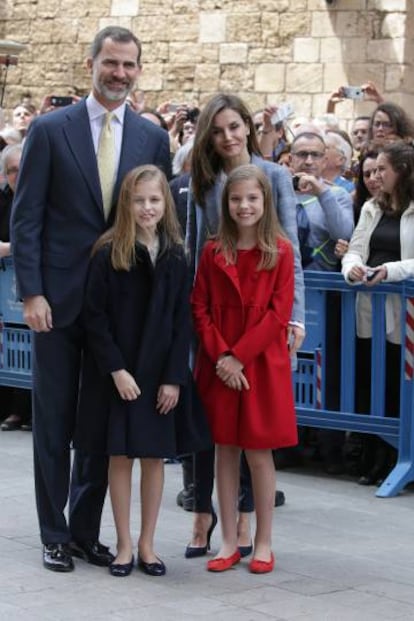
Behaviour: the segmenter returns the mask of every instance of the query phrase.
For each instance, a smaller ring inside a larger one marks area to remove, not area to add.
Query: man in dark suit
[[[97,565],[109,565],[114,556],[98,540],[101,515],[107,484],[107,458],[75,452],[72,474],[70,470],[70,447],[75,425],[84,334],[80,316],[91,248],[96,240],[111,224],[122,178],[133,167],[148,163],[160,166],[170,176],[168,133],[130,111],[124,102],[140,73],[141,44],[129,30],[115,26],[106,28],[95,37],[87,64],[92,76],[92,90],[86,100],[38,118],[31,124],[23,154],[12,217],[12,245],[19,293],[23,300],[25,320],[33,331],[33,411],[34,466],[36,497],[45,568],[57,571],[70,571],[74,568],[72,556],[77,556]],[[111,157],[100,151],[103,132],[109,130],[112,147]],[[112,160],[111,174],[102,177],[101,157]],[[70,495],[69,525],[63,514]]]

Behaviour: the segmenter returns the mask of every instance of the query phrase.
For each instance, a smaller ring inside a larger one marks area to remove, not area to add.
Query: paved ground
[[[277,558],[277,568],[274,573],[261,576],[249,575],[245,561],[232,571],[217,576],[205,571],[205,559],[185,560],[182,552],[191,532],[191,515],[176,507],[175,498],[181,482],[180,466],[166,465],[166,487],[158,534],[158,549],[168,568],[167,576],[160,578],[149,578],[135,571],[128,579],[114,579],[104,570],[78,561],[74,573],[58,575],[42,569],[33,494],[31,458],[31,434],[26,432],[0,432],[0,621],[92,619],[96,621],[170,621],[175,619],[186,621],[262,621],[266,619],[296,621],[345,621],[414,620],[414,493],[412,489],[400,497],[388,500],[375,498],[373,488],[363,488],[348,480],[334,479],[304,473],[284,472],[279,475],[279,484],[287,495],[287,504],[274,512],[274,548]],[[115,540],[110,510],[106,505],[101,539],[113,546]],[[217,531],[213,537],[213,550],[218,547],[219,535]],[[137,517],[133,525],[137,531]]]

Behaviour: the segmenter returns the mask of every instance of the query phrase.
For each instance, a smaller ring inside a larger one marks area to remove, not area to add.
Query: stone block
[[[323,76],[323,80],[322,91],[330,93],[338,89],[339,86],[343,85],[347,85],[351,83],[346,70],[344,64],[340,63],[327,63],[324,67]]]
[[[90,44],[93,40],[95,36],[99,29],[99,20],[94,17],[89,18],[84,18],[79,21],[78,40],[81,43]]]
[[[279,30],[278,34],[282,41],[289,40],[293,40],[294,37],[301,35],[308,35],[311,27],[311,16],[309,12],[301,11],[298,12],[294,12],[284,13],[280,15]]]
[[[209,92],[210,94],[214,92],[219,90],[220,68],[218,64],[203,63],[196,65],[195,69],[194,80],[194,86],[196,90]]]
[[[50,41],[54,43],[64,42],[69,43],[73,45],[77,43],[77,38],[79,26],[79,20],[74,18],[57,18],[51,23]]]
[[[219,84],[219,90],[228,91],[239,93],[242,89],[253,90],[254,77],[254,72],[250,67],[237,65],[225,65],[221,68]]]
[[[380,18],[376,13],[372,12],[342,11],[338,11],[336,15],[336,24],[335,28],[336,36],[343,38],[362,37],[369,39],[380,33]]]
[[[385,69],[385,92],[403,92],[414,93],[414,74],[411,66],[399,64],[387,65]]]
[[[99,30],[109,26],[115,25],[127,28],[132,29],[132,17],[120,16],[122,17],[107,17],[99,19],[99,27],[98,25]],[[138,34],[138,38],[142,39]]]
[[[326,11],[315,11],[311,13],[311,30],[310,35],[313,37],[321,37],[336,36],[336,13],[330,13]]]
[[[262,13],[261,18],[261,40],[263,44],[266,48],[270,47],[274,47],[280,45],[280,39],[279,28],[280,20],[279,13],[266,11]]]
[[[168,43],[161,41],[162,42],[145,43],[142,47],[142,61],[144,64],[149,63],[157,63],[161,61],[165,62],[169,62],[170,56],[170,47]]]
[[[368,10],[389,11],[406,11],[408,5],[407,0],[368,0],[368,4],[367,8]]]
[[[8,14],[9,19],[17,20],[28,19],[32,19],[37,16],[37,6],[29,2],[25,3],[19,4],[12,4],[9,9]],[[3,18],[7,18],[6,11],[4,11]],[[0,16],[2,16],[2,10],[4,9],[0,8]]]
[[[405,40],[402,38],[394,39],[382,39],[369,41],[367,45],[367,61],[380,61],[386,64],[389,63],[401,62],[402,63],[412,59],[406,58],[406,51]]]
[[[323,65],[319,63],[305,64],[307,63],[292,63],[287,65],[286,70],[286,91],[306,93],[315,93],[321,91],[322,87],[323,73]]]
[[[382,36],[387,37],[391,37],[392,39],[404,37],[406,32],[406,14],[402,13],[390,13],[387,15],[385,15],[382,25],[381,32]]]
[[[144,91],[158,91],[162,90],[163,86],[163,71],[164,67],[160,64],[144,63],[142,72],[139,78],[139,88]]]
[[[139,11],[139,0],[111,0],[110,15],[112,16],[136,16]]]
[[[203,43],[215,43],[224,42],[226,39],[226,14],[219,12],[206,12],[202,11],[199,16],[199,40]]]
[[[256,66],[254,74],[254,91],[267,93],[268,92],[282,92],[285,87],[285,65],[281,63],[266,63]]]
[[[365,61],[366,55],[366,40],[362,38],[347,38],[341,39],[330,37],[321,39],[320,59],[325,63],[334,62],[332,63],[344,62],[348,63],[355,62],[361,62]]]
[[[312,95],[300,95],[287,91],[284,95],[283,100],[288,102],[292,104],[294,112],[292,119],[296,117],[303,116],[308,118],[311,116],[312,100]],[[291,120],[289,118],[288,125]]]
[[[59,11],[58,15],[67,18],[71,17],[78,18],[90,16],[95,9],[95,5],[90,3],[88,0],[76,0],[76,3],[71,0],[59,0]],[[100,15],[107,15],[109,12],[110,0],[102,0],[102,2],[98,3],[100,7]]]
[[[167,72],[164,67],[163,84],[162,88],[172,91],[177,91],[181,90],[186,91],[193,91],[194,83],[195,65],[177,65],[173,67],[171,67]]]
[[[256,42],[260,38],[261,26],[261,14],[256,12],[250,12],[246,14],[242,13],[238,14],[228,14],[226,22],[226,35],[225,40],[228,42],[241,42],[245,43],[250,42]]]
[[[281,63],[292,62],[292,46],[290,45],[272,48],[267,48],[260,46],[259,47],[253,46],[249,46],[248,61],[253,64],[259,64],[268,63],[272,64],[276,61]]]
[[[335,14],[339,10],[360,10],[362,11],[366,9],[366,0],[346,0],[343,2],[334,3],[328,6],[326,0],[308,0],[308,11],[316,11],[325,9],[328,13]]]
[[[219,59],[220,64],[229,64],[246,63],[247,59],[248,48],[247,44],[242,43],[236,44],[229,43],[229,44],[224,43],[220,44]]]
[[[319,61],[320,57],[320,49],[321,39],[312,37],[296,37],[293,42],[293,61],[296,63],[306,62],[307,63],[314,63]]]

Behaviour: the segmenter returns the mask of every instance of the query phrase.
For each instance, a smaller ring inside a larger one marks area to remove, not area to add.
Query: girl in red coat
[[[257,524],[253,557],[248,567],[252,573],[265,573],[273,570],[274,559],[271,549],[271,532],[275,482],[275,472],[271,449],[297,444],[297,439],[287,329],[293,302],[294,276],[292,244],[282,235],[272,203],[271,187],[264,173],[254,165],[245,165],[233,170],[228,177],[223,192],[221,222],[216,240],[207,243],[202,254],[192,295],[193,318],[200,343],[195,373],[200,395],[206,410],[216,448],[216,477],[223,541],[217,556],[208,562],[208,571],[225,571],[240,561],[237,543],[237,503],[239,480],[240,450],[244,449],[251,472]]]

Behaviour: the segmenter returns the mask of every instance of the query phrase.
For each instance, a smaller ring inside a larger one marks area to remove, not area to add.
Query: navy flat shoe
[[[111,563],[108,567],[110,575],[117,577],[124,577],[129,576],[131,572],[134,565],[134,557],[132,554],[131,562],[124,564],[119,564]]]
[[[164,563],[158,558],[158,562],[147,563],[138,555],[137,565],[137,569],[138,569],[151,576],[162,576],[166,574],[166,567]]]

